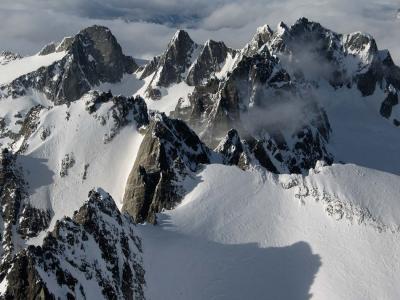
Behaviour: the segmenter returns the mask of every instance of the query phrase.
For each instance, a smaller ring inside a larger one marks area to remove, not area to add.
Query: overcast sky
[[[208,39],[223,40],[229,46],[236,48],[242,47],[253,35],[257,27],[268,23],[273,29],[280,20],[290,25],[302,16],[319,22],[326,27],[342,33],[358,31],[368,32],[376,38],[379,48],[389,48],[396,62],[400,64],[400,19],[396,19],[397,11],[400,7],[400,0],[265,0],[97,0],[0,0],[0,49],[16,51],[24,55],[37,52],[47,42],[60,40],[65,36],[72,35],[88,25],[101,24],[109,27],[117,38],[126,54],[141,58],[148,58],[161,53],[177,28],[186,29],[195,41],[202,42]]]

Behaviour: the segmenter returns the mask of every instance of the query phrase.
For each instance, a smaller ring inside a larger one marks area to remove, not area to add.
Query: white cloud
[[[177,27],[186,28],[196,41],[202,42],[210,38],[225,41],[230,47],[241,48],[253,35],[257,27],[267,23],[273,27],[282,20],[290,25],[303,16],[318,22],[334,31],[346,33],[357,31],[368,32],[374,36],[380,48],[389,48],[396,61],[400,64],[400,20],[395,18],[400,5],[396,0],[323,0],[319,1],[311,0],[208,0],[111,0],[107,1],[95,0],[1,0],[0,5],[0,17],[3,29],[0,33],[0,49],[11,49],[25,54],[37,51],[50,40],[60,40],[63,36],[74,34],[82,28],[94,24],[102,24],[109,27],[117,37],[126,52],[137,57],[148,57],[161,53]]]

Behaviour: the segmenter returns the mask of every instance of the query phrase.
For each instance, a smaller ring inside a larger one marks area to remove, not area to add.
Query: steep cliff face
[[[238,51],[229,48],[222,42],[217,42],[212,40],[208,40],[203,47],[200,53],[190,68],[187,75],[186,82],[190,85],[194,86],[203,84],[213,75],[221,71],[224,65],[228,58],[233,59],[238,55]]]
[[[152,62],[145,67],[141,75],[142,78],[149,76],[151,76],[150,82],[146,90],[146,95],[154,100],[160,99],[162,94],[161,89],[169,87],[170,85],[182,82],[185,78],[188,71],[191,65],[196,58],[201,48],[201,46],[195,43],[190,37],[186,31],[179,29],[169,43],[164,53],[159,57],[154,58]]]
[[[184,190],[181,185],[185,177],[196,171],[201,164],[209,163],[209,158],[210,152],[193,131],[182,121],[168,118],[163,114],[156,114],[152,116],[151,121],[139,150],[135,163],[127,181],[126,186],[123,203],[123,211],[127,212],[133,216],[136,222],[141,223],[147,221],[151,223],[156,223],[156,218],[155,214],[162,211],[162,209],[171,209],[180,201],[183,196]]]

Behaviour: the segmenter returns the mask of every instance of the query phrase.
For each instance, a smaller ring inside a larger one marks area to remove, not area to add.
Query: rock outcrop
[[[4,65],[10,62],[11,61],[18,60],[16,59],[20,59],[23,57],[20,54],[9,51],[2,51],[0,54],[0,65]]]
[[[235,57],[237,55],[237,51],[230,49],[222,42],[217,42],[210,40],[208,40],[203,47],[199,55],[194,62],[190,68],[187,75],[186,82],[190,85],[194,86],[198,85],[203,84],[209,79],[211,75],[216,73],[220,71],[224,64],[229,54],[231,57]]]
[[[27,187],[22,172],[17,166],[17,156],[6,149],[3,149],[0,155],[0,202],[2,207],[0,220],[3,231],[1,235],[1,247],[0,256],[3,261],[8,259],[12,256],[14,252],[20,250],[20,241],[31,237],[35,237],[49,226],[52,215],[51,211],[33,207],[29,202],[29,195],[27,192]]]
[[[204,145],[193,131],[182,121],[168,118],[163,114],[154,114],[148,127],[145,136],[139,149],[135,163],[128,178],[126,185],[123,203],[123,210],[133,216],[136,222],[141,223],[146,221],[152,223],[156,223],[156,213],[160,212],[164,209],[172,209],[182,198],[184,191],[181,185],[184,177],[197,170],[201,164],[209,163],[209,149]]]
[[[186,78],[186,74],[201,48],[201,46],[195,43],[190,37],[186,31],[182,30],[178,30],[168,45],[166,51],[159,57],[154,58],[144,69],[142,74],[142,78],[147,77],[150,72],[153,71],[153,75],[147,90],[147,95],[151,98],[157,100],[161,95],[160,88],[167,87],[173,84],[182,82]]]
[[[41,246],[29,246],[1,265],[0,270],[0,281],[4,288],[2,298],[9,299],[89,299],[97,298],[114,299],[144,299],[144,272],[141,255],[142,251],[141,242],[135,231],[135,226],[131,217],[120,213],[110,195],[100,189],[90,192],[88,201],[76,212],[72,218],[67,217],[57,222],[54,229],[45,237]]]
[[[134,97],[117,96],[113,96],[111,92],[104,93],[93,92],[91,96],[86,102],[86,110],[104,125],[111,121],[110,131],[104,136],[104,142],[108,143],[119,133],[122,128],[135,121],[137,129],[147,126],[149,123],[149,118],[146,104],[143,98],[138,95]],[[107,103],[112,103],[112,105],[106,112],[106,114],[97,114],[97,112],[101,106],[101,105]]]

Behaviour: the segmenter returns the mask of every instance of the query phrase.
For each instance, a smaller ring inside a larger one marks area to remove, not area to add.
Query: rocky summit
[[[130,57],[124,55],[120,46],[117,41],[108,28],[100,26],[93,26],[80,31],[76,36],[64,38],[59,44],[53,44],[45,46],[38,55],[47,55],[53,52],[65,52],[66,54],[62,60],[57,61],[50,65],[39,69],[21,77],[16,78],[10,83],[5,86],[0,87],[4,97],[10,96],[15,98],[26,94],[28,89],[34,89],[42,92],[57,104],[61,104],[67,102],[77,100],[94,86],[104,82],[117,82],[122,79],[123,74],[135,72],[137,66],[134,60]]]
[[[338,33],[306,18],[301,18],[292,25],[281,22],[275,28],[265,25],[258,28],[243,49],[234,49],[222,41],[207,40],[204,44],[194,41],[186,30],[178,30],[160,54],[145,62],[126,55],[115,37],[107,27],[93,25],[57,42],[49,42],[36,55],[24,56],[2,49],[0,56],[0,299],[310,299],[398,299],[400,294],[398,286],[400,270],[397,258],[399,248],[400,208],[398,201],[400,182],[400,111],[399,107],[400,70],[389,50],[381,48],[372,36],[366,33]]]

